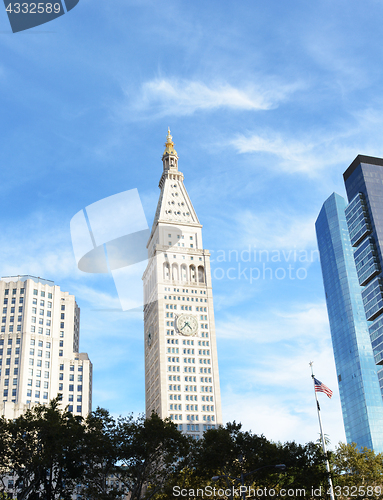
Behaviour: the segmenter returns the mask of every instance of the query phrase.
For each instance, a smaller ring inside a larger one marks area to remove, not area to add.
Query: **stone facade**
[[[79,340],[80,310],[75,301],[75,297],[67,292],[61,291],[59,286],[50,281],[30,276],[3,277],[0,281],[0,298],[2,305],[2,315],[0,337],[0,414],[9,419],[16,418],[36,403],[44,404],[61,394],[61,407],[67,407],[76,415],[86,416],[91,410],[92,398],[92,365],[86,353],[79,353]]]
[[[154,411],[162,418],[171,418],[179,429],[198,438],[206,430],[222,423],[219,378],[209,251],[203,248],[202,228],[183,182],[184,176],[178,169],[178,156],[169,130],[163,156],[163,171],[159,185],[161,191],[150,237],[148,243],[148,264],[143,277],[144,287],[145,366],[146,408],[147,417]]]

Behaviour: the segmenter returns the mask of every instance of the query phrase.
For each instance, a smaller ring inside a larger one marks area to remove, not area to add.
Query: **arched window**
[[[144,285],[144,304],[145,306],[148,300],[148,282],[146,281]]]
[[[189,281],[188,280],[187,273],[187,268],[185,264],[182,264],[181,267],[181,280],[185,282]]]
[[[163,278],[166,280],[170,280],[170,264],[165,262],[163,266]]]
[[[204,283],[205,281],[204,267],[202,266],[198,266],[198,282],[200,283]]]
[[[179,279],[179,272],[178,265],[174,263],[173,265],[172,263],[172,278],[174,281],[178,281]]]
[[[197,280],[196,269],[194,265],[191,265],[190,268],[190,281],[192,281],[196,282]]]

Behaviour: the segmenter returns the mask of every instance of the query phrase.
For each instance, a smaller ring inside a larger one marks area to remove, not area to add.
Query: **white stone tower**
[[[183,182],[184,176],[178,169],[178,157],[169,129],[163,157],[163,171],[159,184],[161,191],[150,237],[147,245],[149,260],[143,278],[144,286],[145,361],[146,411],[148,416],[154,411],[162,418],[169,418],[176,423],[179,429],[198,438],[204,431],[222,424],[220,391],[209,252],[202,247],[202,228]]]

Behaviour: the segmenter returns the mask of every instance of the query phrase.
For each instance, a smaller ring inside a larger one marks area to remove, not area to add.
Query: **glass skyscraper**
[[[316,222],[316,230],[335,359],[347,442],[355,442],[360,447],[365,446],[377,452],[383,452],[383,370],[380,365],[383,365],[383,277],[382,273],[383,217],[383,159],[362,156],[358,156],[344,174],[348,202],[334,192],[325,202]]]

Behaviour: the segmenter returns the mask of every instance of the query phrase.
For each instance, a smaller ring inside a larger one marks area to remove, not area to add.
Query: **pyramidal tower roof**
[[[178,169],[178,155],[174,147],[173,139],[169,128],[168,131],[165,146],[165,150],[162,156],[163,168],[163,172],[159,184],[161,191],[153,223],[152,232],[157,224],[163,222],[168,224],[201,226],[183,182],[184,176]]]

